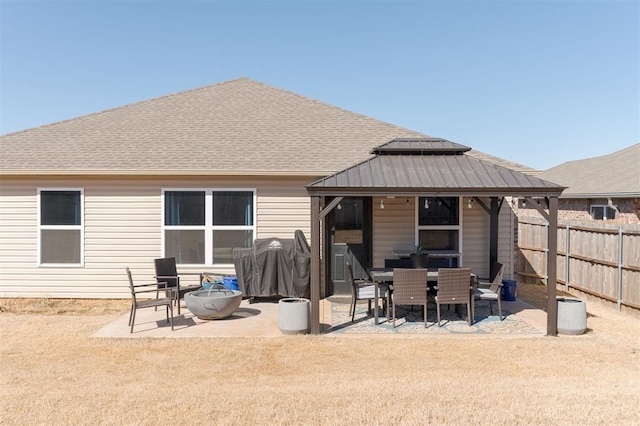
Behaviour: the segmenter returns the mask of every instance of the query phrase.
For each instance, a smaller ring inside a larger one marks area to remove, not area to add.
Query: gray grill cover
[[[310,248],[302,231],[296,230],[293,239],[282,239],[276,238],[256,239],[251,249],[234,249],[233,254],[234,263],[240,291],[247,297],[265,297],[276,296],[309,298],[310,290]]]

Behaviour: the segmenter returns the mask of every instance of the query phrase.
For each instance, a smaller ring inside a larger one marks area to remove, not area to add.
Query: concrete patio
[[[428,319],[429,327],[425,329],[423,322],[412,324],[412,319],[418,314],[398,320],[395,328],[381,316],[380,325],[374,326],[372,317],[366,314],[366,303],[359,304],[354,323],[350,322],[348,300],[336,300],[322,299],[320,303],[320,316],[322,329],[327,337],[364,337],[369,336],[392,337],[465,337],[496,338],[539,337],[545,335],[547,316],[545,312],[519,300],[513,302],[503,301],[503,310],[509,313],[504,321],[498,323],[496,317],[477,316],[473,327],[469,327],[464,319],[449,317],[449,326],[440,328],[435,324],[435,314],[429,306]],[[165,311],[146,308],[137,310],[134,332],[130,334],[128,323],[129,313],[121,316],[92,335],[101,338],[181,338],[250,337],[283,337],[278,327],[278,301],[271,299],[260,299],[252,303],[245,298],[236,313],[229,318],[218,320],[203,320],[196,317],[182,304],[180,316],[174,308],[174,332],[166,321]],[[493,320],[499,327],[490,330],[484,325]]]

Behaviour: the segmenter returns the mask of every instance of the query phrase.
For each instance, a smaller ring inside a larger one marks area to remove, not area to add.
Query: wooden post
[[[547,336],[557,336],[557,303],[556,296],[557,274],[557,257],[558,199],[557,197],[549,197],[548,231],[548,245],[547,278],[547,294],[548,298],[547,305]]]
[[[319,308],[320,296],[320,196],[311,196],[311,248],[310,252],[311,258],[310,285],[310,330],[311,334],[320,334],[320,312]]]

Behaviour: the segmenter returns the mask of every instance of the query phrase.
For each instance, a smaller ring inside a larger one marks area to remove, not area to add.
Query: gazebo
[[[488,263],[494,265],[498,256],[498,217],[505,197],[524,198],[542,214],[548,222],[548,259],[555,259],[557,252],[557,220],[558,198],[565,188],[530,175],[466,155],[471,148],[442,139],[432,138],[414,138],[410,139],[395,139],[372,150],[372,157],[348,168],[309,184],[306,188],[311,198],[311,334],[321,334],[319,307],[325,274],[322,265],[323,242],[320,231],[326,226],[326,217],[346,197],[469,197],[479,204],[490,216]],[[555,260],[547,263],[547,335],[555,336],[557,332],[556,277],[557,267]],[[491,200],[488,204],[483,202],[480,197]]]

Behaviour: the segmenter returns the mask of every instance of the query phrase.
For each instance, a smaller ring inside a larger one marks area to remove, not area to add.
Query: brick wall
[[[599,220],[592,220],[590,213],[590,206],[594,204],[601,205],[607,205],[607,199],[559,199],[558,208],[558,221],[566,220],[591,221],[601,223],[605,221]],[[619,212],[617,218],[613,220],[610,219],[605,222],[611,224],[640,224],[640,198],[623,198],[619,199],[613,199],[613,204],[618,208]],[[540,216],[538,212],[530,206],[523,207],[521,200],[515,208],[518,215],[529,216]]]

